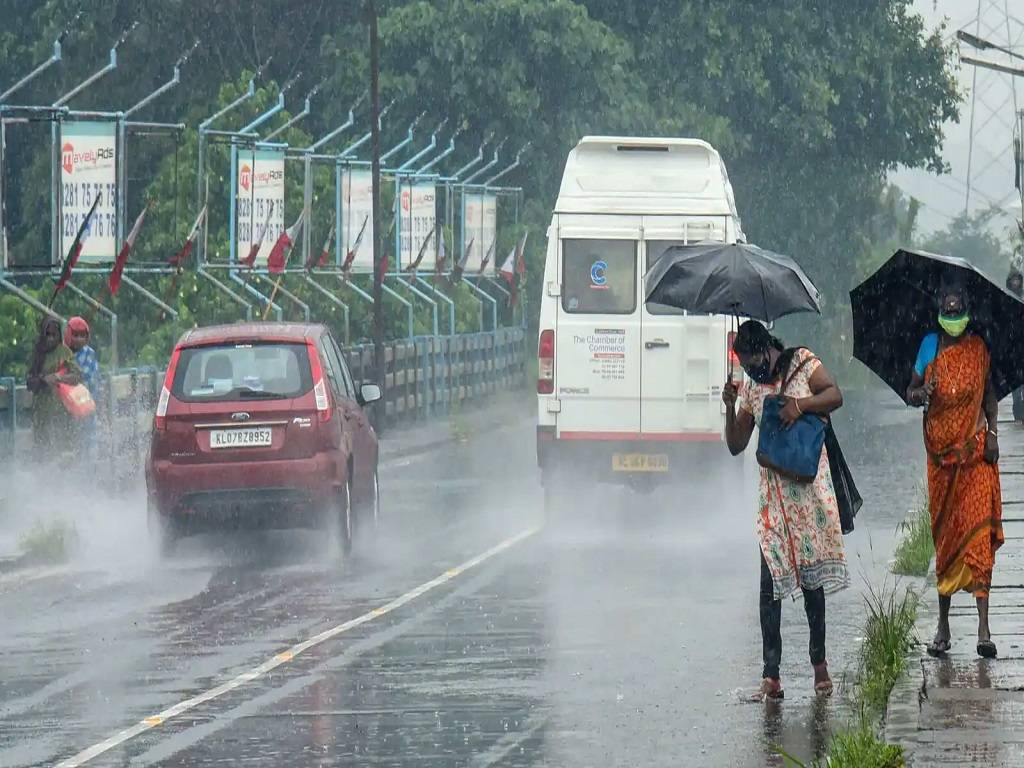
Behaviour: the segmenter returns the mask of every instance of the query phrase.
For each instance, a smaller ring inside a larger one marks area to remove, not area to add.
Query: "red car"
[[[326,327],[318,324],[248,323],[202,328],[186,332],[173,351],[158,402],[146,470],[150,525],[167,550],[179,536],[211,526],[220,527],[230,524],[276,528],[323,525],[337,530],[343,550],[349,551],[355,527],[376,525],[379,516],[378,439],[363,407],[382,398],[377,384],[355,384],[340,348]]]

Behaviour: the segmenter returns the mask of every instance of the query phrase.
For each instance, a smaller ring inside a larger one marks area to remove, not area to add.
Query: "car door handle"
[[[645,342],[645,348],[649,350],[659,348],[670,348],[670,343],[662,339],[656,339],[649,341]]]

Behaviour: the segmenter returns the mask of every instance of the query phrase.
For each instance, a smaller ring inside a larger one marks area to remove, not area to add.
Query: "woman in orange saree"
[[[940,299],[939,324],[941,331],[924,337],[906,399],[913,405],[924,406],[924,440],[926,449],[929,506],[936,557],[935,563],[939,601],[939,619],[935,637],[928,647],[929,654],[939,656],[951,649],[949,610],[953,593],[963,590],[974,594],[979,617],[977,655],[993,659],[997,654],[988,623],[989,594],[996,550],[1003,544],[997,417],[998,405],[990,376],[990,354],[983,339],[969,330],[970,317],[961,287],[943,287]]]

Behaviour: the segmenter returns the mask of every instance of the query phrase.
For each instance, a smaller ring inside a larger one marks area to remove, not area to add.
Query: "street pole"
[[[372,297],[374,306],[373,323],[374,363],[376,383],[383,388],[386,380],[385,371],[384,338],[382,256],[381,241],[380,178],[380,139],[379,48],[377,12],[374,0],[366,0],[366,8],[369,31],[371,91],[372,192],[373,246],[373,258],[374,272]],[[379,417],[378,421],[381,426],[385,420]]]

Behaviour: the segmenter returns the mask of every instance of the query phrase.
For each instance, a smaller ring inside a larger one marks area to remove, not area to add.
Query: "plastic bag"
[[[55,393],[65,408],[72,417],[78,420],[83,420],[88,418],[96,412],[96,405],[87,387],[83,384],[71,385],[58,382],[55,386]]]

